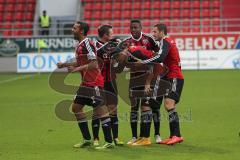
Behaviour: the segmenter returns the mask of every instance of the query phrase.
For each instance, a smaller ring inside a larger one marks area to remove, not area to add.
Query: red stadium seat
[[[213,0],[212,3],[212,7],[214,8],[218,8],[219,10],[220,6],[220,1],[218,0]]]
[[[144,21],[142,21],[142,23],[143,27],[147,27],[151,26],[151,22],[148,20]]]
[[[144,27],[143,30],[143,32],[149,34],[147,33],[151,33],[151,29],[148,25],[148,27]]]
[[[122,3],[118,2],[114,2],[113,5],[113,10],[121,10],[121,7]]]
[[[194,20],[190,20],[192,21],[192,25],[195,26],[200,26],[200,19],[192,19]]]
[[[10,36],[12,35],[12,32],[10,30],[6,30],[2,32],[3,36],[7,36],[5,37]]]
[[[130,28],[129,27],[125,27],[124,29],[123,27],[122,33],[127,34],[131,33],[130,32]]]
[[[32,35],[32,31],[30,30],[24,30],[23,32],[22,30],[22,35],[27,36],[31,36]]]
[[[35,9],[35,5],[34,5],[30,3],[30,4],[27,5],[27,7],[28,11],[33,12]]]
[[[218,9],[213,9],[211,12],[211,16],[214,17],[220,17],[220,10]]]
[[[12,4],[8,4],[5,6],[5,10],[9,12],[14,12],[15,10],[14,5]]]
[[[108,2],[103,5],[102,6],[103,10],[111,10],[112,8],[112,3]]]
[[[28,12],[26,13],[25,14],[25,20],[29,21],[33,21],[33,13],[32,12]]]
[[[15,4],[17,2],[14,0],[7,0],[8,4],[11,4],[9,3]]]
[[[171,4],[170,1],[164,1],[162,4],[163,8],[166,9],[170,9],[171,8]]]
[[[210,17],[210,10],[208,9],[203,9],[202,12],[202,17],[205,18],[203,17],[207,18],[205,17]]]
[[[220,26],[221,21],[220,23],[220,21],[222,20],[218,19],[212,19],[212,24],[216,26]]]
[[[25,9],[24,5],[22,4],[17,4],[16,7],[16,11],[24,11]]]
[[[34,22],[28,21],[23,24],[23,28],[28,29],[32,29],[32,23]]]
[[[173,10],[172,11],[172,17],[175,18],[180,18],[180,10],[179,9],[175,9]]]
[[[17,12],[14,17],[16,21],[23,21],[24,19],[23,20],[24,15],[23,17],[23,12]]]
[[[172,2],[172,8],[176,9],[180,9],[180,1],[176,0]]]
[[[182,4],[182,8],[188,9],[192,7],[191,6],[190,1],[183,1]]]
[[[115,35],[116,34],[120,34],[121,32],[121,28],[120,27],[116,27],[113,29]]]
[[[181,21],[178,19],[172,19],[171,24],[171,26],[177,27],[181,26]]]
[[[152,7],[156,9],[161,9],[161,5],[160,1],[153,1],[153,6]],[[164,8],[165,8],[165,7],[164,6]]]
[[[115,27],[121,27],[121,21],[119,20],[114,20],[112,25],[113,25],[115,31]]]
[[[202,25],[208,27],[210,27],[210,21],[212,20],[208,19],[203,19],[202,21]]]
[[[212,32],[220,32],[221,31],[219,26],[213,26],[211,29]]]
[[[95,11],[94,13],[93,11],[92,17],[94,20],[97,19],[101,19],[101,15],[103,13],[100,11]]]
[[[160,18],[161,12],[160,10],[154,10],[152,16],[154,18]]]
[[[189,9],[186,9],[182,10],[181,14],[182,12],[182,17],[185,18],[189,18],[190,16],[190,10]]]
[[[4,5],[2,4],[0,4],[0,11],[1,13],[4,9]]]
[[[87,20],[88,20],[92,18],[91,14],[92,15],[91,11],[84,11],[84,19]]]
[[[208,27],[203,26],[202,31],[203,32],[210,32],[210,28]]]
[[[133,5],[133,9],[136,10],[141,10],[141,6],[142,6],[141,2],[135,2]]]
[[[99,20],[94,20],[93,22],[92,20],[91,27],[94,27],[95,28],[100,26],[101,25],[101,21]]]
[[[142,18],[146,18],[147,19],[151,18],[151,10],[143,10],[142,13]]]
[[[98,2],[93,5],[92,6],[93,9],[96,10],[102,10],[103,4],[100,2]]]
[[[193,0],[195,1],[191,2],[192,4],[192,8],[198,8],[199,10],[200,6],[200,1],[198,0]]]
[[[13,30],[12,33],[13,36],[18,36],[22,35],[22,31],[20,30]]]
[[[6,21],[12,21],[13,19],[13,13],[11,12],[7,12],[7,14],[6,12],[4,16],[5,20]]]
[[[20,29],[24,27],[23,26],[22,22],[15,22],[14,26],[16,29]]]
[[[195,18],[200,18],[200,10],[198,9],[194,9],[192,12],[192,17]]]
[[[183,19],[182,24],[183,27],[188,27],[189,29],[190,25],[190,19]]]
[[[170,28],[169,32],[173,33],[177,33],[182,32],[181,28],[177,27],[174,27]]]
[[[144,1],[143,4],[143,9],[151,9],[151,2],[147,1]]]
[[[0,12],[0,22],[2,22],[3,20],[3,14],[4,13]],[[0,24],[1,24],[2,23],[0,23]],[[0,26],[0,28],[1,28],[1,27]]]
[[[170,15],[170,10],[166,9],[164,9],[162,13],[163,16],[162,17],[164,18],[168,18],[172,15]],[[159,13],[159,15],[160,15],[160,14]]]
[[[106,11],[102,13],[102,19],[109,19],[107,20],[112,19],[112,12],[110,11]]]
[[[126,19],[130,19],[131,15],[132,12],[128,10],[124,11],[122,14],[122,18]]]
[[[11,22],[4,22],[2,25],[2,29],[7,30],[11,30],[12,26]]]
[[[136,19],[140,19],[141,17],[141,10],[134,10],[132,14],[132,18]]]
[[[122,26],[129,28],[130,24],[130,20],[123,20],[122,22]]]
[[[203,0],[202,3],[202,8],[210,8],[210,4],[209,0]]]
[[[5,3],[5,0],[0,0],[0,4],[1,4]]]
[[[93,8],[93,4],[91,3],[87,3],[83,6],[85,11],[88,10],[92,10]]]
[[[113,14],[112,17],[113,15],[113,19],[121,19],[121,11],[117,10],[111,13]]]
[[[130,2],[125,2],[122,7],[123,7],[124,10],[128,9],[127,10],[133,9],[132,8],[132,3]]]
[[[189,25],[188,27],[186,27],[182,28],[182,32],[187,33],[191,32],[190,31]]]
[[[200,32],[200,27],[192,27],[191,29],[190,27],[190,32],[196,33]]]

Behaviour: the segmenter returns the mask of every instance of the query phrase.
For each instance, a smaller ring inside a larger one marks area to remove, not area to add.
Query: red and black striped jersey
[[[96,49],[92,42],[87,38],[85,38],[85,39],[78,43],[75,49],[75,55],[78,65],[80,66],[88,64],[92,60],[96,60],[97,58],[96,53]],[[87,69],[80,72],[82,76],[82,86],[92,86],[90,87],[98,86],[103,87],[104,83],[103,78],[101,74],[101,72],[99,68],[89,70]]]
[[[104,81],[104,82],[108,82],[116,79],[116,75],[114,71],[111,59],[111,54],[107,52],[103,52],[105,53],[97,54],[98,58],[98,63],[100,67],[102,75],[103,75]],[[98,51],[101,47],[103,47],[105,43],[99,40],[97,40],[95,44],[95,45]]]
[[[144,48],[150,51],[157,52],[159,51],[159,47],[156,41],[149,35],[142,33],[141,32],[141,37],[140,35],[139,39],[134,39],[132,36],[124,40],[127,43],[131,46],[139,46]],[[145,72],[138,71],[140,72],[133,72],[131,69],[131,80],[134,77],[138,76],[144,73],[146,72],[144,71]]]
[[[148,63],[157,62],[165,64],[168,67],[169,71],[167,75],[166,74],[167,78],[177,78],[182,79],[184,78],[181,69],[181,64],[179,52],[175,42],[174,41],[174,40],[168,37],[165,37],[160,41],[159,46],[160,49],[156,56],[153,57],[147,60],[143,61],[143,63]]]

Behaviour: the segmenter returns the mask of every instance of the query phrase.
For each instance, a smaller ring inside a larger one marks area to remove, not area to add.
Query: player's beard
[[[79,42],[79,35],[75,33],[74,32],[74,36],[73,34],[75,40],[78,40]]]
[[[140,38],[141,34],[141,32],[137,33],[139,32],[133,32],[131,33],[134,39],[136,39]]]

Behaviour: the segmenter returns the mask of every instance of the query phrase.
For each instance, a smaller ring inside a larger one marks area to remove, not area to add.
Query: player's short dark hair
[[[140,25],[141,26],[142,26],[141,21],[137,19],[132,19],[130,23],[132,24],[133,23],[139,23]]]
[[[86,22],[78,21],[79,22],[75,22],[80,25],[80,27],[83,31],[83,35],[86,36],[87,36],[87,34],[89,30],[89,26]]]
[[[154,25],[154,27],[157,27],[159,31],[163,31],[166,36],[167,34],[167,26],[165,24],[161,23]]]
[[[114,28],[110,25],[104,24],[106,25],[101,25],[98,29],[98,35],[101,39],[104,35],[105,34],[109,34],[109,29],[110,29]]]

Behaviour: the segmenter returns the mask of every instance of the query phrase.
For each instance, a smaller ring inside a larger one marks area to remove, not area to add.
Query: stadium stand
[[[134,0],[130,1],[122,0],[107,0],[103,1],[97,0],[82,0],[83,8],[84,12],[84,20],[88,20],[91,25],[97,19],[103,23],[107,23],[111,24],[116,27],[122,26],[124,31],[128,31],[124,27],[125,20],[129,20],[133,18],[137,18],[143,20],[147,20],[152,21],[158,19],[158,23],[159,22],[167,23],[169,20],[175,22],[179,21],[179,23],[172,23],[169,27],[171,33],[180,32],[214,32],[225,31],[223,21],[222,23],[223,13],[223,7],[222,5],[224,0],[163,0]],[[142,24],[146,30],[149,30],[150,25]],[[117,34],[122,34],[122,30],[116,30]],[[101,11],[101,16],[97,11]],[[187,25],[186,25],[185,21],[189,21]],[[217,26],[215,22],[219,22]]]
[[[0,0],[0,33],[4,36],[27,36],[32,35],[32,30],[33,26],[32,26],[34,19],[36,1],[34,0]]]
[[[115,34],[125,34],[129,32],[129,20],[134,18],[142,20],[143,22],[144,31],[149,32],[153,25],[160,22],[165,23],[168,27],[170,33],[208,32],[239,31],[240,29],[239,9],[240,5],[233,5],[238,4],[238,0],[79,0],[79,10],[82,10],[79,13],[78,19],[88,22],[92,28],[90,34],[96,34],[96,27],[102,24],[107,23],[115,26]],[[33,26],[34,22],[35,8],[37,8],[36,4],[36,0],[0,0],[0,35],[7,36],[31,36],[33,30],[38,28]]]

